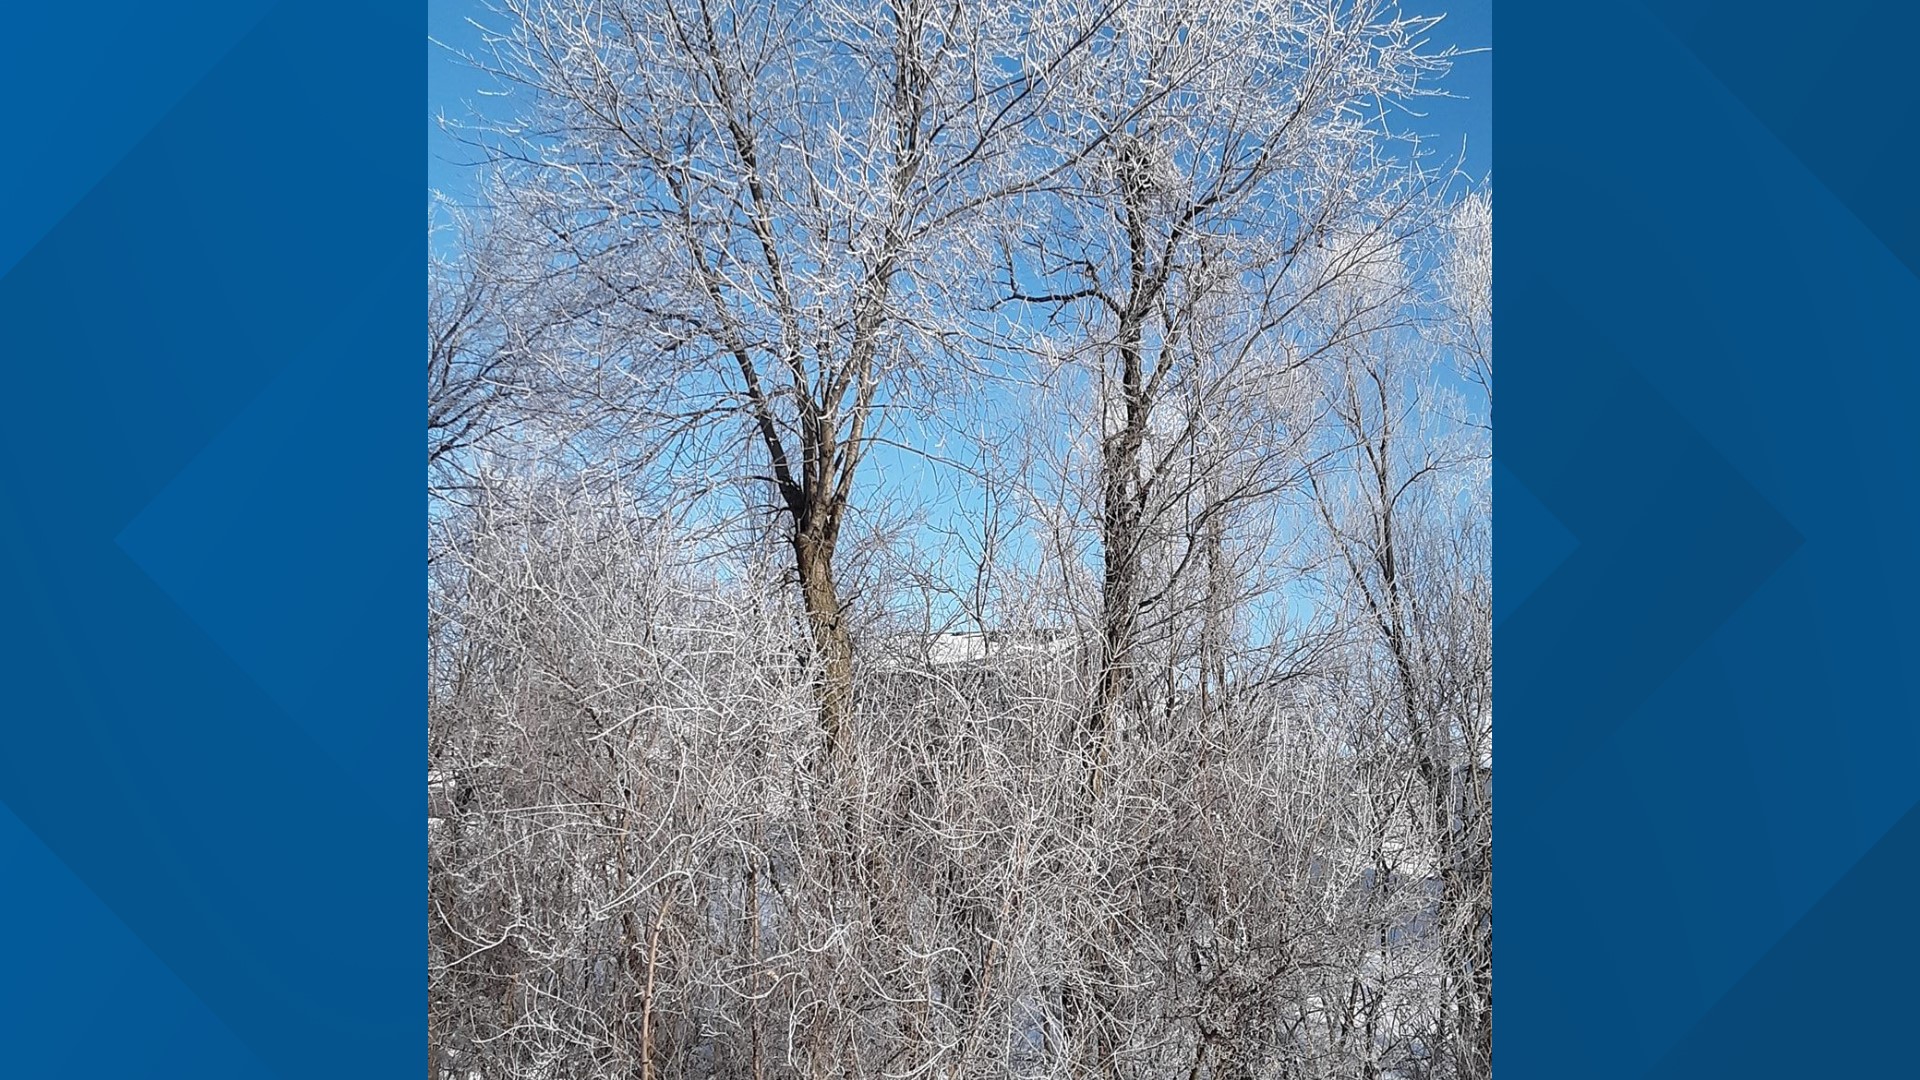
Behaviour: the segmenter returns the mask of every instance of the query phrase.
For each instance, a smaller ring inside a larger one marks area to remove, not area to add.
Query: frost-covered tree
[[[500,0],[479,62],[508,89],[507,108],[461,132],[487,151],[482,205],[437,252],[430,288],[430,484],[429,586],[429,1035],[431,1080],[1162,1077],[1477,1080],[1491,1075],[1491,672],[1487,516],[1491,389],[1491,199],[1430,166],[1401,107],[1444,83],[1425,20],[1373,1],[899,0]],[[929,464],[938,485],[877,475],[899,453]]]
[[[703,466],[770,487],[823,669],[822,720],[835,739],[850,703],[852,648],[835,560],[861,465],[887,426],[887,412],[921,404],[928,366],[952,343],[942,306],[965,237],[1009,194],[1048,182],[1012,158],[1015,137],[1053,107],[1051,75],[1097,31],[1100,14],[1076,19],[1068,35],[1034,35],[1029,12],[993,4],[609,0],[507,0],[485,64],[526,103],[518,121],[473,133],[505,177],[500,200],[538,242],[537,265],[574,295],[579,351],[595,364],[617,355],[631,361],[627,376],[655,391],[654,430],[694,441]],[[743,443],[715,436],[713,422],[746,425]]]
[[[1090,417],[1100,571],[1100,677],[1086,736],[1096,748],[1149,687],[1148,630],[1167,616],[1187,572],[1222,577],[1221,519],[1288,484],[1302,434],[1296,375],[1344,338],[1402,317],[1395,303],[1360,314],[1352,325],[1322,325],[1302,317],[1309,304],[1427,225],[1429,179],[1391,119],[1393,106],[1425,93],[1447,64],[1421,47],[1432,20],[1407,17],[1387,3],[1254,2],[1228,5],[1172,0],[1124,5],[1062,80],[1062,107],[1026,129],[1030,153],[1060,162],[1060,180],[1019,200],[1003,225],[1000,307],[1014,312],[1016,342],[1041,337],[1048,354],[1089,375],[1082,415]]]

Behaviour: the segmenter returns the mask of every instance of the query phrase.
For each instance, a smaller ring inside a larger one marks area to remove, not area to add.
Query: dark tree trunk
[[[852,654],[850,634],[843,611],[832,566],[834,538],[830,530],[803,526],[795,531],[793,545],[804,606],[815,651],[821,664],[820,717],[832,753],[842,750],[852,703]]]

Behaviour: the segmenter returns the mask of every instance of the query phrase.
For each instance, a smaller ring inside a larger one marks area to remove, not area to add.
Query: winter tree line
[[[1428,44],[1435,22],[1374,0],[496,0],[478,63],[507,96],[451,128],[483,159],[478,199],[433,200],[429,225],[429,1080],[620,1078],[1473,1078],[1491,1076],[1490,192],[1419,141],[1421,99],[1444,92],[1450,53]]]

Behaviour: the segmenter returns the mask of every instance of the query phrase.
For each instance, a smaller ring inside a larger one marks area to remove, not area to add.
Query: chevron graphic
[[[228,2],[193,5],[40,5],[10,13],[0,71],[20,123],[9,138],[10,197],[0,232],[0,308],[9,413],[0,442],[0,600],[9,615],[0,665],[8,690],[0,765],[0,880],[16,943],[1,974],[0,1071],[15,1076],[339,1077],[418,1073],[418,892],[421,844],[414,744],[422,731],[417,656],[419,505],[413,434],[419,168],[417,114],[393,103],[417,100],[422,13],[381,4]]]
[[[1913,1068],[1905,1047],[1869,1033],[1899,1031],[1919,999],[1905,978],[1895,937],[1916,870],[1914,824],[1920,797],[1920,723],[1903,675],[1914,653],[1912,558],[1920,532],[1911,480],[1920,449],[1910,417],[1920,344],[1912,187],[1887,156],[1917,120],[1902,51],[1920,20],[1906,5],[1848,3],[1813,20],[1780,5],[1682,2],[1611,5],[1603,19],[1511,4],[1501,11],[1501,126],[1508,148],[1498,282],[1508,364],[1498,440],[1496,554],[1506,800],[1502,804],[1501,1068],[1516,1077],[1903,1075]],[[1547,566],[1524,590],[1508,566]]]

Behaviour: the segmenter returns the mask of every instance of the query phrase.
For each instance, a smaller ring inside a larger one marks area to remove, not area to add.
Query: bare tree
[[[1477,386],[1490,410],[1492,397],[1492,202],[1490,186],[1462,197],[1453,210],[1449,225],[1450,242],[1444,252],[1439,275],[1446,311],[1437,335],[1442,347],[1449,352],[1462,377]]]
[[[758,464],[738,471],[767,483],[785,520],[793,567],[823,670],[822,719],[837,740],[850,704],[852,650],[835,560],[860,466],[892,409],[908,407],[945,335],[937,311],[956,236],[1006,193],[1041,181],[1010,168],[1009,139],[1046,107],[1049,72],[1093,32],[1090,25],[1036,52],[1037,38],[1019,36],[1022,17],[990,5],[717,2],[596,0],[536,3],[508,0],[488,66],[528,97],[524,119],[480,134],[506,176],[519,213],[545,230],[542,266],[569,278],[594,317],[594,349],[651,339],[639,377],[659,386],[689,430],[724,417],[746,421]]]
[[[1380,733],[1384,743],[1404,743],[1424,797],[1418,822],[1433,853],[1446,1004],[1436,1015],[1436,1045],[1452,1056],[1452,1076],[1473,1077],[1491,1074],[1491,587],[1485,511],[1487,453],[1483,437],[1491,393],[1489,353],[1455,348],[1453,356],[1437,355],[1411,334],[1372,334],[1345,347],[1327,370],[1325,391],[1338,449],[1312,477],[1318,512],[1352,598],[1358,627],[1385,662],[1374,677],[1383,684],[1382,704],[1392,723]],[[1441,340],[1469,344],[1490,340],[1490,308],[1468,306],[1448,313],[1465,326],[1442,327]],[[1477,403],[1448,383],[1449,359],[1480,393]],[[1369,296],[1336,298],[1334,308],[1371,303]],[[1455,248],[1444,253],[1454,266],[1474,255]],[[1454,239],[1463,246],[1485,243],[1470,230]],[[1479,218],[1469,200],[1468,221]]]
[[[1043,148],[1094,145],[1044,193],[1029,200],[1005,235],[1002,300],[1047,334],[1054,354],[1091,367],[1096,376],[1102,634],[1099,683],[1088,726],[1089,741],[1104,740],[1140,679],[1140,630],[1168,589],[1144,577],[1152,539],[1180,515],[1202,537],[1218,538],[1218,519],[1233,503],[1273,491],[1288,470],[1276,462],[1296,444],[1281,402],[1293,370],[1312,362],[1330,343],[1302,333],[1298,312],[1317,294],[1352,274],[1372,250],[1392,246],[1421,224],[1424,177],[1392,152],[1387,110],[1445,70],[1446,58],[1421,52],[1421,35],[1432,21],[1409,18],[1380,3],[1130,4],[1077,68],[1067,108],[1029,131]],[[1259,447],[1266,459],[1237,461],[1238,469],[1193,469],[1199,456],[1228,448]],[[1185,572],[1205,544],[1195,543],[1170,565]]]
[[[1272,1075],[1411,1077],[1433,1031],[1441,965],[1422,884],[1434,863],[1421,780],[1373,722],[1392,682],[1372,679],[1363,640],[1318,676],[1246,687],[1118,749],[1103,797],[1087,810],[1077,752],[1054,733],[1084,706],[1072,653],[1014,645],[969,661],[872,668],[849,724],[859,752],[824,781],[803,766],[817,708],[776,566],[697,550],[666,523],[635,518],[618,486],[550,475],[487,473],[436,574],[431,728],[430,1011],[432,1037],[453,1075],[730,1077],[1079,1076],[1091,1065],[1120,1077]]]
[[[508,284],[495,272],[490,238],[466,215],[452,210],[449,220],[429,222],[428,319],[429,323],[428,464],[436,492],[455,482],[461,455],[482,444],[514,421],[513,399],[523,388],[526,360],[522,343],[511,339],[509,328],[520,323],[507,312],[513,301]],[[451,255],[433,250],[433,241],[447,232],[453,232]]]
[[[1490,200],[1439,182],[1392,111],[1444,72],[1417,20],[1383,4],[1262,1],[1217,10],[1194,0],[865,5],[774,0],[505,0],[484,64],[517,95],[514,120],[467,129],[490,154],[483,210],[435,274],[430,330],[430,481],[462,496],[435,503],[429,571],[429,1036],[432,1080],[970,1078],[1479,1080],[1491,1071],[1491,653],[1486,516],[1491,383]],[[926,463],[934,482],[875,473],[904,459]]]

